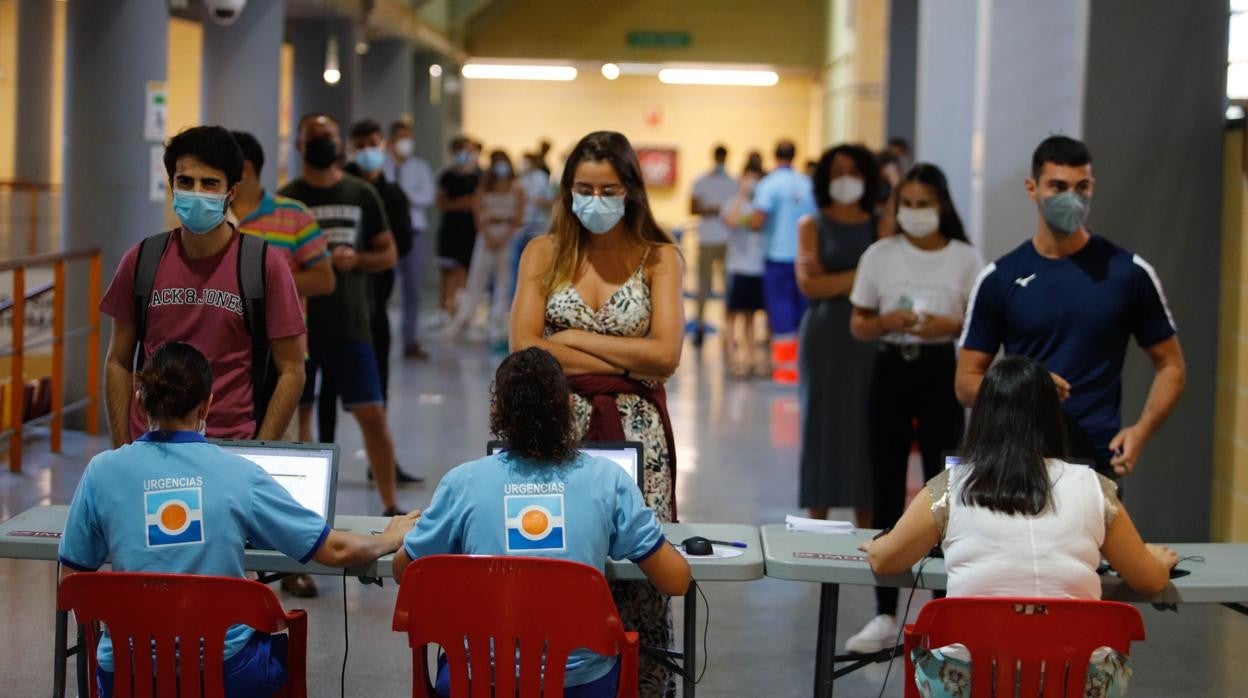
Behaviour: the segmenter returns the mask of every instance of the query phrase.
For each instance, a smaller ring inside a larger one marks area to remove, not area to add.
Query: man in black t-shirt
[[[437,242],[438,263],[441,274],[440,309],[432,324],[436,327],[448,325],[455,314],[457,297],[465,285],[476,238],[476,224],[474,210],[475,198],[481,175],[478,162],[479,151],[470,139],[460,136],[452,140],[450,146],[452,162],[438,177],[437,185],[436,204],[442,213]]]
[[[311,441],[312,406],[316,374],[320,371],[334,382],[340,391],[344,407],[352,413],[360,426],[371,469],[387,516],[399,513],[395,496],[395,453],[372,344],[370,274],[393,268],[398,255],[380,197],[370,184],[343,172],[340,166],[341,141],[340,126],[333,117],[323,114],[308,114],[299,123],[297,147],[304,160],[303,176],[285,185],[279,193],[307,204],[328,239],[337,282],[333,294],[308,299],[309,355],[304,397],[300,406],[301,438]]]

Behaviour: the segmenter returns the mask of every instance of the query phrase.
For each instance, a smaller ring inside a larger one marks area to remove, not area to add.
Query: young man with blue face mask
[[[1185,384],[1185,365],[1175,326],[1158,275],[1145,260],[1088,231],[1086,224],[1094,191],[1091,154],[1082,142],[1063,136],[1051,136],[1040,144],[1032,158],[1032,177],[1025,182],[1028,196],[1037,203],[1037,230],[1032,238],[982,271],[971,294],[957,367],[956,390],[963,405],[972,406],[985,374],[999,348],[1037,360],[1050,371],[1062,398],[1072,456],[1093,460],[1098,471],[1113,478],[1133,472],[1144,446],[1175,406]],[[1128,339],[1133,337],[1154,363],[1154,380],[1139,421],[1124,428],[1121,423],[1121,375]]]
[[[305,328],[296,287],[289,266],[274,249],[267,248],[264,260],[265,290],[265,333],[279,376],[264,415],[254,415],[252,371],[253,339],[247,327],[239,284],[240,233],[225,217],[243,172],[243,154],[229,131],[218,126],[199,126],[183,131],[169,141],[163,157],[180,226],[169,234],[160,253],[145,315],[140,317],[134,292],[140,245],[135,245],[123,257],[99,308],[113,320],[105,374],[106,399],[114,447],[139,438],[149,429],[135,403],[132,372],[136,353],[141,344],[144,359],[166,342],[181,341],[193,345],[209,359],[215,376],[213,386],[218,408],[205,423],[208,437],[276,440],[282,435],[291,419],[303,387],[303,353],[300,340]]]

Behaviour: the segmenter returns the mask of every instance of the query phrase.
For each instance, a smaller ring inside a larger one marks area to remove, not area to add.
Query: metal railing
[[[86,408],[86,432],[92,435],[99,433],[100,423],[99,413],[101,385],[100,334],[100,300],[102,276],[101,254],[98,248],[81,250],[32,256],[0,262],[0,273],[12,272],[12,298],[0,312],[12,312],[11,345],[0,351],[0,357],[10,359],[10,427],[0,433],[0,439],[9,438],[9,467],[12,472],[20,472],[25,428],[46,422],[50,423],[50,451],[61,453],[64,414]],[[23,371],[24,356],[29,350],[52,346],[51,404],[50,413],[25,421],[25,381]],[[53,303],[51,336],[28,342],[25,337],[25,316],[27,301],[50,292],[46,284],[26,291],[26,271],[30,268],[48,268],[53,270],[51,289]],[[88,301],[86,326],[65,331],[66,270],[68,263],[82,260],[88,263]],[[64,365],[65,340],[86,336],[86,398],[65,405]]]

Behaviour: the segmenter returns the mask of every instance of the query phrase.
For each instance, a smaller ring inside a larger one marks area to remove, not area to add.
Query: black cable
[[[710,609],[709,600],[702,589],[701,585],[697,585],[697,591],[704,601],[706,608],[706,618],[704,622],[703,643],[703,665],[702,669],[694,683],[696,685],[700,684],[709,666],[709,643],[708,639],[709,631]]]
[[[883,698],[891,672],[891,668],[897,655],[897,648],[901,643],[906,623],[915,593],[922,583],[922,573],[926,564],[933,558],[929,555],[922,560],[915,576],[915,583],[910,592],[904,612],[900,615],[899,629],[896,640],[890,649],[890,656],[879,698]]]
[[[345,675],[349,652],[348,602],[347,599],[347,577],[343,573],[342,578],[343,602],[344,636],[344,653],[340,679],[340,685],[341,697],[345,698]]]

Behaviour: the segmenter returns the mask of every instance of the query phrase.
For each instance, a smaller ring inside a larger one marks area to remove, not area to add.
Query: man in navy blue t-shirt
[[[1157,275],[1145,260],[1101,237],[1091,235],[1085,227],[1094,185],[1090,152],[1082,142],[1063,136],[1052,136],[1041,143],[1032,158],[1032,177],[1025,182],[1028,196],[1038,203],[1038,219],[1036,235],[983,270],[973,290],[964,327],[956,379],[958,398],[969,407],[974,401],[986,371],[1002,344],[1007,354],[1021,354],[1041,362],[1051,372],[1061,394],[1073,456],[1094,459],[1098,470],[1115,477],[1132,471],[1143,447],[1172,411],[1185,385],[1185,366],[1176,328]],[[1155,376],[1140,420],[1123,429],[1121,417],[1121,373],[1129,337],[1133,337],[1154,362]]]

